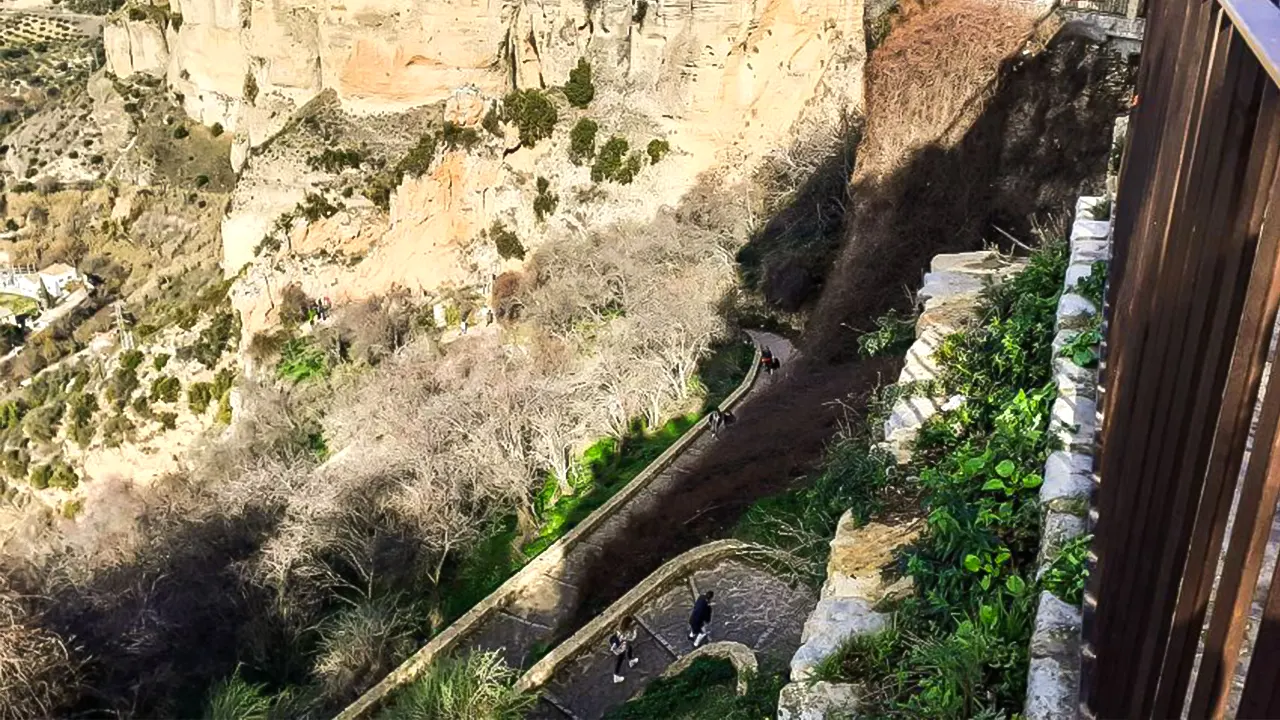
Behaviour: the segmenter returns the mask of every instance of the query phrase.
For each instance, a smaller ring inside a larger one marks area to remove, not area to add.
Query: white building
[[[44,288],[52,298],[57,299],[62,297],[67,291],[67,285],[80,280],[80,275],[76,269],[63,263],[55,263],[45,268],[39,272],[39,279]]]

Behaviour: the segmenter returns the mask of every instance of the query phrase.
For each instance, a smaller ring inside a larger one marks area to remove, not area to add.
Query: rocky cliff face
[[[444,284],[482,284],[505,264],[473,249],[478,234],[496,220],[512,226],[530,248],[547,232],[605,221],[645,220],[664,204],[674,204],[707,169],[724,168],[743,177],[764,154],[792,142],[798,124],[862,108],[863,0],[691,0],[561,0],[475,3],[456,0],[357,0],[336,4],[302,0],[171,0],[168,16],[113,21],[106,44],[112,72],[162,74],[191,117],[233,131],[232,162],[242,175],[223,226],[224,268],[233,275],[250,265],[237,296],[247,332],[270,323],[272,286],[297,283],[312,293],[356,298],[398,285],[430,291]],[[461,126],[476,126],[494,101],[509,90],[562,85],[580,57],[592,62],[597,97],[585,113],[563,103],[556,135],[534,148],[517,149],[510,139],[486,137],[483,147],[464,156],[444,154],[423,178],[410,178],[394,192],[389,213],[380,213],[333,174],[318,173],[305,162],[321,146],[352,145],[352,132],[315,134],[300,144],[289,139],[310,132],[298,122],[320,106],[343,127],[387,127],[387,133],[361,140],[388,155],[413,145],[409,138],[445,113]],[[591,117],[601,125],[598,143],[619,134],[641,151],[651,138],[666,139],[674,152],[643,181],[599,191],[586,170],[567,160],[568,130],[578,117]],[[282,217],[317,192],[341,206],[339,216],[292,230],[284,251],[262,257],[263,238]],[[547,177],[560,193],[560,213],[548,223],[535,222],[531,209],[535,177]],[[325,262],[334,252],[345,256],[341,265]],[[320,250],[302,256],[297,243]]]

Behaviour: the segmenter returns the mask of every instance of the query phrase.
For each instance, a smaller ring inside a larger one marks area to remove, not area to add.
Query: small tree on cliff
[[[569,74],[569,79],[563,89],[565,95],[571,105],[584,109],[594,97],[594,86],[592,80],[592,71],[590,63],[584,58],[580,57],[576,67]]]
[[[531,147],[540,140],[549,137],[553,132],[558,116],[555,107],[542,91],[534,89],[527,89],[510,92],[503,100],[504,119],[517,125],[522,146]]]

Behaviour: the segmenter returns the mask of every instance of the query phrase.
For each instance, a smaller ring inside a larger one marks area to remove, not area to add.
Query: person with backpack
[[[633,617],[629,615],[622,618],[617,629],[609,638],[610,650],[615,657],[613,683],[622,683],[625,679],[623,672],[623,664],[625,659],[627,667],[633,667],[639,662],[639,658],[634,657],[633,646],[637,636],[636,623]]]
[[[688,636],[696,649],[704,640],[710,637],[710,625],[712,617],[712,600],[714,596],[714,591],[708,590],[700,595],[695,602],[690,618],[690,631]]]
[[[709,428],[714,439],[718,436],[719,432],[724,428],[725,423],[723,414],[719,408],[712,410],[709,416]]]
[[[761,353],[760,364],[762,368],[770,376],[779,368],[780,364],[779,360],[774,356],[769,347],[763,346]]]

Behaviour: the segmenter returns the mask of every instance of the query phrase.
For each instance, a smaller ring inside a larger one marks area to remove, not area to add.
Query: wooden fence
[[[1093,564],[1086,601],[1081,699],[1083,714],[1107,718],[1280,717],[1280,576],[1266,550],[1273,537],[1280,475],[1280,373],[1269,373],[1280,288],[1280,9],[1273,0],[1159,0],[1150,4],[1135,107],[1132,111],[1115,212],[1115,253],[1108,281]]]

